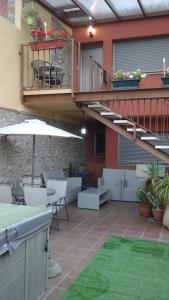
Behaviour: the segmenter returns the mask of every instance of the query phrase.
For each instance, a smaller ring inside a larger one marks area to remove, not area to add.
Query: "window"
[[[116,70],[121,69],[130,72],[139,69],[143,72],[155,72],[162,71],[163,65],[163,58],[166,57],[166,64],[169,65],[169,36],[165,37],[153,38],[134,40],[126,41],[118,41],[114,43],[114,58],[113,69]]]
[[[94,153],[92,153],[96,156],[104,156],[105,152],[105,133],[103,132],[98,132],[94,134],[94,150],[93,148],[94,152],[93,150]]]
[[[1,16],[8,20],[12,23],[15,24],[15,0],[0,0],[0,16]]]

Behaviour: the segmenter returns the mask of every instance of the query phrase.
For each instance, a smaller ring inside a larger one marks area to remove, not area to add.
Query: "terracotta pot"
[[[32,42],[29,44],[31,48],[33,51],[42,50],[49,49],[60,48],[64,48],[65,46],[65,41],[62,39],[55,39],[57,40],[46,41]]]
[[[157,210],[153,208],[152,209],[152,213],[154,220],[156,220],[158,222],[162,222],[164,211],[162,210]]]
[[[146,217],[152,216],[152,211],[151,207],[146,205],[142,203],[140,203],[139,207],[140,215]]]

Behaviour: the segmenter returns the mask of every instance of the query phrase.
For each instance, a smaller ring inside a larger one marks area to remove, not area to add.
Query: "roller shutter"
[[[115,70],[122,69],[126,71],[131,71],[135,70],[139,68],[143,72],[153,72],[162,71],[163,67],[163,57],[167,58],[166,59],[166,64],[169,65],[169,36],[165,37],[155,38],[140,40],[120,41],[113,43],[113,69]]]

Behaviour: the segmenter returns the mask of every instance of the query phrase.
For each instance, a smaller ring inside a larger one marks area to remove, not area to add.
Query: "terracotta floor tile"
[[[141,237],[142,239],[149,240],[159,241],[159,239],[160,235],[158,234],[154,234],[144,233]]]
[[[67,289],[75,279],[76,278],[69,276],[67,276],[57,284],[57,287]]]
[[[125,231],[123,236],[128,237],[132,237],[139,238],[141,236],[141,232],[133,230],[127,230]]]
[[[84,265],[77,264],[71,271],[71,275],[72,277],[76,277],[81,273],[84,268]]]
[[[65,289],[63,288],[55,288],[51,294],[48,298],[48,300],[59,300],[61,296],[62,296],[65,291]]]

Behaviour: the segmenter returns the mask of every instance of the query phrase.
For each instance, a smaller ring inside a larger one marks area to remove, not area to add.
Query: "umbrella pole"
[[[33,145],[32,160],[32,187],[34,183],[34,179],[35,167],[35,135],[33,135]]]

